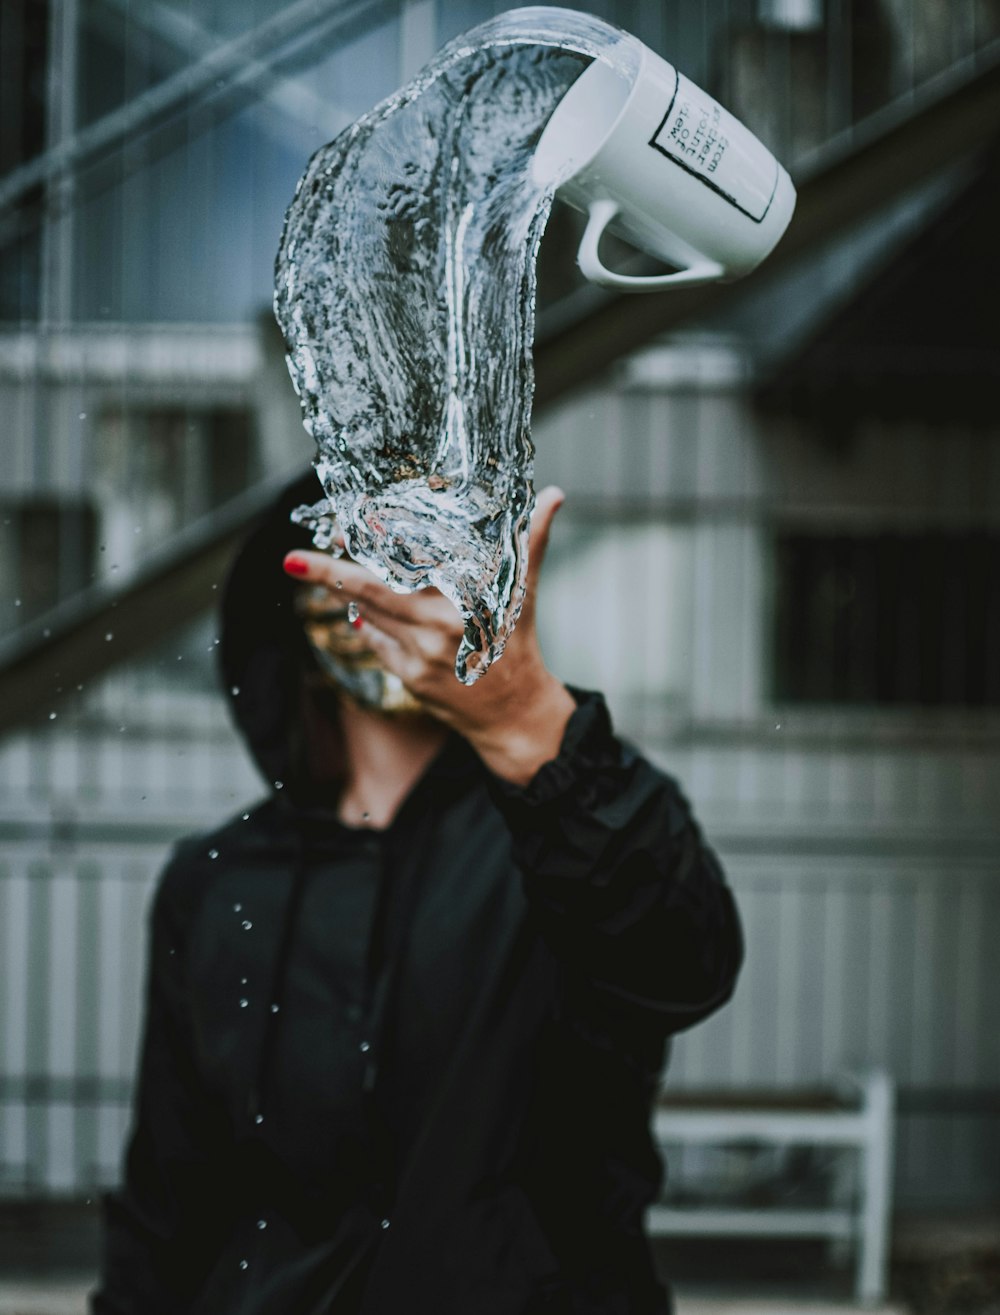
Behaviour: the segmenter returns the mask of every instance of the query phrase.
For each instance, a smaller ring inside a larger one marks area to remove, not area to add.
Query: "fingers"
[[[346,557],[335,558],[324,552],[298,550],[286,554],[282,565],[287,574],[304,583],[320,584],[354,598],[360,599],[370,585],[390,594],[392,593],[368,571]]]
[[[565,493],[556,486],[547,486],[537,496],[529,530],[529,558],[526,585],[525,607],[528,617],[533,616],[538,580],[548,546],[552,524],[557,512],[565,500]]]
[[[363,611],[377,609],[382,615],[407,620],[426,613],[442,596],[434,589],[424,589],[408,595],[397,593],[375,577],[369,570],[348,558],[333,558],[322,552],[297,550],[286,555],[283,565],[287,574],[304,583],[320,584],[359,604]]]
[[[564,492],[556,486],[548,486],[538,494],[529,532],[529,587],[536,582],[548,546],[552,523],[557,512],[565,500]]]
[[[399,642],[404,639],[407,627],[423,623],[444,635],[448,645],[458,644],[463,627],[456,609],[437,589],[425,588],[410,594],[397,593],[366,568],[346,557],[335,558],[324,552],[297,550],[284,557],[284,569],[289,575],[305,583],[320,585],[359,605],[362,615]],[[548,486],[538,493],[530,527],[526,609],[529,618],[532,614],[537,583],[548,545],[553,518],[565,499],[563,491],[555,486]],[[436,642],[434,638],[435,652],[429,656],[437,659]]]
[[[332,559],[325,553],[299,551],[286,555],[284,566],[289,575],[325,593],[327,599],[339,600],[344,609],[350,601],[358,605],[359,615],[355,624],[372,648],[381,641],[390,641],[386,650],[387,665],[405,680],[406,674],[399,666],[400,661],[414,659],[423,667],[453,667],[455,653],[463,632],[463,624],[456,608],[436,589],[423,589],[409,595],[398,594],[376,579],[366,568],[345,559]]]
[[[377,607],[386,614],[405,617],[411,613],[413,599],[442,599],[439,591],[432,589],[419,590],[412,594],[397,593],[364,567],[347,557],[335,558],[326,553],[306,550],[297,550],[285,555],[284,570],[296,579],[343,591],[345,595],[362,604]],[[563,491],[555,486],[547,486],[537,496],[529,533],[529,560],[528,581],[529,591],[536,582],[547,547],[553,518],[565,499]]]
[[[419,657],[427,664],[453,666],[455,653],[463,633],[463,626],[458,612],[449,605],[448,615],[441,617],[400,618],[371,607],[362,611],[360,615],[363,632],[373,627],[395,640],[402,649]]]
[[[406,683],[406,670],[407,666],[406,655],[398,640],[370,622],[363,623],[363,632],[365,645],[378,659],[384,668],[397,676]]]
[[[454,684],[454,643],[447,643],[441,635],[411,627],[398,637],[380,626],[365,620],[361,632],[367,647],[375,656],[383,667],[397,676],[409,690],[419,698],[425,698],[441,685],[443,680]]]

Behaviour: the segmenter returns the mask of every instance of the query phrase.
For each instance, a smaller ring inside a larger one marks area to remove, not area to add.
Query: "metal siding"
[[[722,855],[744,911],[748,967],[731,1006],[676,1042],[670,1077],[678,1085],[824,1081],[844,1063],[883,1063],[905,1084],[1000,1086],[994,947],[1000,942],[997,735],[974,741],[967,721],[923,746],[898,731],[907,717],[862,719],[773,709],[767,686],[767,542],[774,518],[853,525],[1000,524],[1000,444],[996,436],[864,422],[847,450],[823,445],[801,425],[756,420],[738,367],[718,383],[726,345],[691,342],[656,346],[675,383],[635,388],[618,376],[587,388],[536,424],[538,479],[567,489],[550,560],[544,646],[556,669],[606,687],[623,731],[643,741],[680,778]],[[262,789],[214,701],[155,688],[160,671],[112,678],[86,694],[85,713],[0,744],[0,824],[9,843],[0,876],[2,1081],[7,1084],[0,1125],[0,1183],[81,1189],[116,1177],[128,1110],[116,1095],[100,1102],[26,1101],[16,1086],[28,1078],[97,1077],[111,1091],[132,1081],[141,1016],[149,897],[173,835],[214,823]],[[72,299],[86,335],[106,350],[58,373],[59,339],[39,332],[34,356],[6,343],[0,405],[9,425],[5,469],[7,496],[46,489],[100,491],[99,413],[116,405],[135,416],[153,399],[205,403],[253,397],[260,371],[246,323],[204,332],[218,347],[205,352],[181,320],[251,319],[266,302],[280,216],[320,128],[253,108],[219,125],[202,105],[190,111],[181,144],[155,160],[133,143],[78,181],[73,218],[77,256]],[[502,5],[416,2],[403,18],[325,54],[295,81],[327,106],[326,135],[395,87],[434,38],[476,23]],[[984,1197],[999,1159],[997,1127],[984,1117],[909,1116],[902,1120],[898,1161],[902,1199]],[[715,44],[706,6],[685,2],[667,16],[660,6],[629,5],[625,21],[698,79]],[[108,563],[133,535],[131,507],[104,508]],[[270,437],[269,464],[311,455],[294,416],[281,451]],[[211,23],[239,32],[245,16],[231,0],[218,0]],[[131,317],[140,321],[104,344],[104,325]],[[814,273],[841,286],[842,258]],[[143,38],[133,32],[132,73],[143,63]],[[574,550],[559,558],[560,535],[574,535]],[[913,68],[899,66],[896,83],[912,86]],[[136,457],[136,425],[125,450]]]

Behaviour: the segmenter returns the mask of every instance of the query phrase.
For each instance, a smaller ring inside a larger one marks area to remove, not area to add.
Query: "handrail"
[[[273,68],[255,57],[260,50],[272,54],[278,46],[321,29],[334,31],[369,11],[384,11],[382,0],[295,0],[245,33],[211,48],[198,59],[77,132],[12,170],[0,183],[0,211],[12,206],[35,186],[81,165],[152,128],[166,116],[180,110],[187,111],[207,98],[228,96],[260,84],[268,90],[274,82]]]
[[[175,534],[166,550],[148,560],[119,585],[96,584],[65,601],[0,643],[0,734],[32,720],[47,707],[58,706],[62,690],[74,690],[122,662],[140,655],[172,630],[208,610],[216,602],[234,551],[249,527],[290,481],[287,473],[257,485]]]
[[[250,490],[224,508],[180,533],[166,552],[116,589],[103,584],[63,603],[0,646],[0,734],[36,719],[58,696],[56,690],[90,679],[144,650],[175,627],[205,611],[213,602],[212,584],[220,582],[235,544],[285,481],[281,479]],[[853,147],[839,147],[818,159],[809,175],[798,180],[799,202],[790,228],[769,261],[752,279],[758,288],[831,238],[875,212],[892,199],[956,162],[955,143],[961,141],[963,156],[974,157],[1000,133],[1000,43],[993,43],[972,78],[960,85],[941,84],[906,116],[879,115],[878,131],[857,130]],[[653,337],[742,294],[742,284],[683,289],[640,297],[604,296],[578,320],[543,338],[535,347],[536,411],[553,403]],[[115,642],[103,639],[111,629]]]

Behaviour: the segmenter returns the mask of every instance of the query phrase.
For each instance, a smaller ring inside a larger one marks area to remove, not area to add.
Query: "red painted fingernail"
[[[354,618],[350,623],[353,628],[357,630],[362,629],[363,622],[363,618],[359,615]]]
[[[283,566],[285,571],[291,575],[302,576],[308,574],[309,568],[309,564],[301,558],[293,554],[290,554],[284,558]]]

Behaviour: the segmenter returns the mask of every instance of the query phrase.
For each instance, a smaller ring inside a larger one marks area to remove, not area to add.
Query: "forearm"
[[[676,784],[614,738],[601,699],[582,695],[580,708],[569,724],[558,756],[541,769],[526,789],[499,783],[495,794],[511,829],[516,860],[524,873],[527,894],[537,908],[552,947],[566,963],[595,982],[669,1014],[669,1030],[690,1024],[720,1005],[732,990],[742,955],[738,915],[716,859],[705,843]]]

